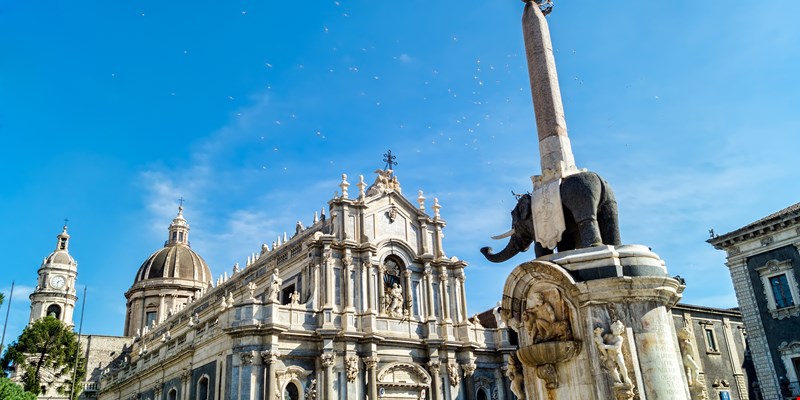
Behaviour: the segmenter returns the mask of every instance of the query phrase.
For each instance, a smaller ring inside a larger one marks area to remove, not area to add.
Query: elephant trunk
[[[497,253],[493,253],[492,248],[490,247],[484,247],[480,249],[481,252],[489,262],[498,263],[504,262],[508,260],[518,254],[519,252],[527,250],[527,249],[530,244],[530,242],[521,249],[519,245],[516,244],[515,237],[512,237],[504,249]]]

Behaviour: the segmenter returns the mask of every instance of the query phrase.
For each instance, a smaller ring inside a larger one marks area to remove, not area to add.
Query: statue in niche
[[[270,279],[269,289],[268,296],[269,300],[273,302],[278,302],[278,297],[280,293],[282,283],[282,279],[278,275],[278,268],[276,267],[273,271],[273,273]]]
[[[618,320],[611,325],[611,333],[603,335],[604,328],[598,326],[594,330],[594,341],[599,351],[601,360],[605,369],[608,371],[612,378],[615,387],[624,387],[630,389],[634,386],[628,376],[628,371],[626,366],[622,347],[624,342],[623,334],[626,327]]]
[[[691,333],[688,328],[685,327],[676,332],[679,340],[679,346],[682,356],[688,386],[691,387],[695,386],[698,382],[699,378],[699,366],[695,361],[693,357],[694,351],[694,346],[691,340]]]
[[[396,281],[389,290],[386,299],[386,312],[393,317],[399,318],[403,318],[403,301],[402,288]]]
[[[545,299],[543,293],[533,293],[530,302],[530,307],[522,313],[522,317],[523,323],[531,338],[533,344],[552,341],[565,341],[572,340],[572,334],[569,319],[569,313],[567,305],[561,299],[557,290],[550,290],[546,292],[549,299]]]
[[[252,280],[247,286],[249,297],[251,300],[255,299],[255,291],[257,287],[257,286],[254,281],[253,283]]]

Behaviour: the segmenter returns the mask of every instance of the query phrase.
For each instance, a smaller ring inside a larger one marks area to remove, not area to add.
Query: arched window
[[[55,304],[51,304],[47,309],[46,316],[51,316],[55,318],[60,320],[61,318],[61,307]]]
[[[200,378],[197,384],[196,399],[194,400],[208,400],[209,396],[209,380],[208,376],[204,375],[204,376]]]
[[[476,400],[488,400],[489,398],[485,388],[479,388],[477,394]]]
[[[168,400],[177,400],[177,390],[174,388],[173,388],[168,392],[167,399]]]
[[[283,400],[298,400],[301,399],[299,395],[300,391],[295,382],[289,382],[286,386],[283,393]]]

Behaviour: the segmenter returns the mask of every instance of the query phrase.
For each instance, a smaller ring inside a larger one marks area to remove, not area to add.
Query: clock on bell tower
[[[57,237],[56,249],[44,259],[38,271],[39,278],[35,291],[30,295],[31,305],[29,324],[46,316],[52,316],[60,320],[69,326],[74,326],[73,319],[73,314],[77,298],[75,285],[77,276],[77,263],[68,252],[69,241],[70,237],[67,231],[67,225]]]

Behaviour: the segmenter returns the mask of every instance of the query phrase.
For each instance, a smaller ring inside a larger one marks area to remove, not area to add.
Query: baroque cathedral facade
[[[404,197],[398,180],[391,170],[379,171],[374,183],[368,186],[362,178],[353,191],[343,174],[340,193],[328,202],[328,218],[323,211],[308,228],[298,222],[293,235],[286,235],[249,257],[247,263],[214,280],[206,262],[189,247],[189,226],[180,209],[169,228],[165,246],[151,255],[137,271],[132,286],[126,293],[125,343],[117,357],[99,366],[99,386],[95,395],[101,399],[140,399],[145,400],[212,399],[511,399],[510,382],[503,372],[514,377],[514,337],[493,312],[469,317],[464,283],[467,262],[447,256],[442,246],[444,220],[437,200],[427,204],[421,191],[414,202]]]

